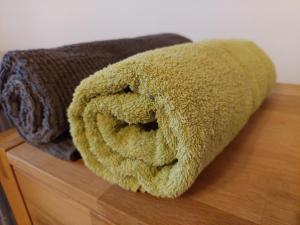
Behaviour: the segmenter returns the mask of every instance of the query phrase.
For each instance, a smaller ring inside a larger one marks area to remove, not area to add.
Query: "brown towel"
[[[66,110],[71,101],[74,89],[79,84],[81,80],[110,64],[114,63],[137,53],[156,48],[188,42],[191,40],[176,34],[159,34],[155,35],[126,39],[112,40],[78,44],[49,49],[43,49],[20,51],[11,51],[5,54],[1,64],[0,73],[0,101],[7,116],[16,127],[20,134],[29,142],[35,145],[39,145],[50,153],[62,159],[71,160],[77,159],[79,155],[71,141],[68,132],[68,125],[66,115]]]
[[[11,123],[9,122],[4,113],[1,107],[1,104],[0,106],[0,132],[1,132],[7,129],[12,127]]]

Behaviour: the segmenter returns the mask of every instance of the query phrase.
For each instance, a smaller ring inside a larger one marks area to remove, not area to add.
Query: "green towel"
[[[201,171],[211,162],[238,133],[243,127],[251,115],[260,105],[270,92],[275,80],[275,71],[272,63],[265,53],[252,42],[241,40],[214,40],[202,42],[182,44],[141,53],[109,66],[82,81],[75,91],[68,113],[73,141],[80,151],[87,167],[95,173],[109,181],[129,190],[147,192],[155,196],[172,198],[177,197],[187,190],[193,183]]]

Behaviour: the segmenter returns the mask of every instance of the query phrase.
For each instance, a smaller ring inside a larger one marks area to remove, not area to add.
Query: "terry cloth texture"
[[[177,197],[189,188],[203,169],[210,163],[239,132],[252,114],[260,105],[264,99],[270,92],[275,80],[275,75],[273,64],[263,51],[252,42],[241,40],[217,40],[204,42],[183,44],[159,49],[135,55],[118,63],[111,65],[82,81],[75,91],[73,99],[68,111],[71,133],[75,144],[80,151],[86,166],[98,175],[129,190],[147,192],[155,196],[164,197]]]
[[[0,132],[1,132],[11,127],[11,124],[10,123],[4,114],[3,110],[2,109],[2,108],[0,104]],[[2,55],[3,56],[1,52],[0,53],[0,59],[2,59]]]
[[[0,73],[0,99],[4,110],[7,116],[16,127],[20,134],[29,142],[42,148],[46,149],[52,154],[60,158],[69,160],[76,159],[79,155],[72,143],[68,134],[68,126],[66,110],[71,101],[73,92],[76,87],[82,79],[112,63],[114,63],[139,52],[166,46],[188,42],[191,40],[176,34],[159,34],[134,38],[92,42],[72,45],[50,49],[43,49],[20,51],[11,51],[6,53],[1,64]]]

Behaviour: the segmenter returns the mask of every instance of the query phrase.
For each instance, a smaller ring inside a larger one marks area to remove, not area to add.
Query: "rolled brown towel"
[[[11,127],[12,126],[10,122],[8,120],[4,114],[2,109],[0,105],[0,132],[1,132]]]
[[[3,110],[0,104],[0,132],[5,131],[5,130],[10,128],[11,127],[13,126],[11,124],[4,114]],[[1,51],[0,54],[0,59],[2,59],[3,55]]]
[[[66,115],[66,110],[71,101],[74,89],[79,84],[81,80],[110,64],[114,63],[137,53],[156,48],[188,42],[191,40],[176,34],[159,34],[134,38],[92,42],[77,44],[49,49],[42,49],[19,51],[11,51],[5,54],[1,64],[0,73],[0,98],[2,106],[7,116],[16,127],[20,134],[29,142],[35,145],[39,145],[50,153],[63,159],[72,160],[79,157],[78,153],[70,140],[68,133],[68,125]]]

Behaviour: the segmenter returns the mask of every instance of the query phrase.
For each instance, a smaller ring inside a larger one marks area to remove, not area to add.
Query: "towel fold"
[[[129,190],[147,192],[155,196],[166,197],[177,197],[188,189],[202,170],[210,163],[239,132],[252,114],[270,92],[275,80],[275,73],[271,60],[254,43],[242,40],[216,40],[205,42],[182,44],[150,51],[133,56],[118,63],[111,65],[82,81],[75,91],[72,102],[68,110],[68,114],[73,141],[80,151],[87,166],[98,175]]]
[[[7,116],[16,127],[20,134],[29,142],[43,149],[47,149],[50,153],[60,158],[70,160],[78,158],[79,155],[72,143],[68,134],[68,126],[66,114],[66,110],[71,101],[73,92],[75,88],[83,78],[110,64],[121,60],[136,53],[156,48],[187,42],[191,40],[176,34],[159,34],[134,38],[93,42],[71,45],[57,48],[20,51],[11,51],[5,54],[1,64],[0,73],[0,99],[4,110]]]

